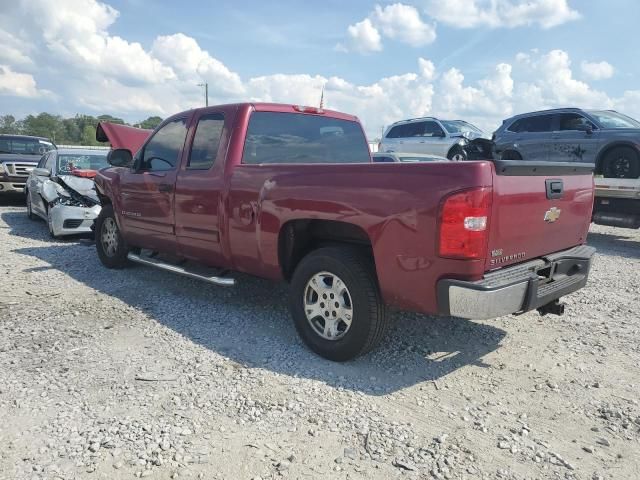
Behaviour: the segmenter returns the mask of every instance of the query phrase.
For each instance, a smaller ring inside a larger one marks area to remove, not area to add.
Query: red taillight
[[[297,111],[302,113],[306,113],[323,114],[324,112],[325,111],[321,108],[313,107],[309,106],[295,105],[292,107]]]
[[[443,257],[466,259],[477,259],[486,257],[488,234],[488,225],[490,214],[492,198],[492,190],[489,186],[455,193],[446,198],[441,207],[440,214],[439,254]]]

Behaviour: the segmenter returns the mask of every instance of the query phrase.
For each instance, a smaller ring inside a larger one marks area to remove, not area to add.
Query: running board
[[[200,280],[219,286],[235,286],[235,279],[226,277],[208,276],[192,272],[182,267],[163,262],[159,260],[149,257],[144,257],[130,252],[127,256],[128,260],[138,263],[181,275]]]

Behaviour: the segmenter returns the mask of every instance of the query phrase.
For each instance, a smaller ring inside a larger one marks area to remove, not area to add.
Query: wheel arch
[[[596,157],[595,164],[595,174],[603,174],[603,165],[604,159],[609,152],[615,148],[620,147],[629,147],[633,149],[636,153],[640,160],[640,146],[632,141],[624,140],[619,140],[608,143],[601,148]]]
[[[278,237],[278,259],[283,278],[289,282],[296,267],[303,257],[312,251],[330,245],[343,245],[360,248],[373,258],[372,242],[366,231],[361,227],[351,223],[333,220],[313,219],[296,219],[286,222],[281,226]]]

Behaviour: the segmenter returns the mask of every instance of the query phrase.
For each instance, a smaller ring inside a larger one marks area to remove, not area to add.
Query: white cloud
[[[585,77],[592,80],[598,80],[607,79],[612,77],[614,73],[614,69],[612,65],[605,61],[597,62],[591,62],[583,61],[581,64],[581,69]]]
[[[38,89],[34,78],[31,74],[17,72],[13,71],[8,65],[0,65],[0,95],[7,95],[30,98],[36,98],[45,95],[50,95],[50,92]]]
[[[441,22],[457,28],[472,28],[482,26],[493,28],[503,27],[512,28],[523,26],[536,25],[546,29],[554,27],[580,18],[580,13],[571,8],[566,0],[530,0],[523,2],[512,0],[429,0],[426,10],[429,15]]]
[[[381,30],[384,36],[397,40],[415,47],[421,46],[432,43],[436,37],[435,28],[431,25],[423,22],[418,11],[415,7],[398,3],[387,6],[383,8],[377,5],[370,18],[375,26]]]
[[[56,56],[56,60],[62,64],[74,66],[86,73],[99,73],[131,83],[159,83],[175,77],[172,70],[146,52],[140,43],[127,41],[117,36],[109,35],[108,29],[118,17],[119,12],[110,6],[95,0],[58,0],[54,2],[47,0],[20,0],[19,14],[12,20],[33,34],[37,34],[46,48]]]
[[[381,36],[378,30],[373,25],[370,19],[367,18],[362,21],[347,27],[347,41],[346,45],[338,44],[337,49],[345,51],[355,51],[361,53],[369,53],[383,50],[382,49]]]
[[[435,67],[433,63],[429,60],[419,57],[418,62],[419,66],[421,75],[427,80],[432,80],[435,76]]]
[[[10,14],[0,12],[0,31],[8,33],[0,38],[21,39],[6,44],[14,50],[0,62],[0,94],[31,98],[53,98],[52,93],[39,88],[40,74],[48,85],[57,84],[56,93],[61,100],[60,109],[72,113],[76,109],[137,119],[156,114],[163,116],[202,105],[202,90],[196,85],[205,79],[210,85],[211,104],[245,101],[263,101],[318,105],[321,91],[325,86],[324,102],[327,108],[353,113],[361,119],[370,137],[378,137],[382,126],[404,118],[428,115],[466,119],[491,132],[505,118],[516,113],[553,107],[578,105],[587,108],[618,108],[633,116],[640,117],[640,90],[628,90],[620,97],[611,97],[576,77],[568,53],[562,50],[543,52],[533,50],[517,54],[511,63],[501,62],[493,66],[483,78],[470,82],[461,68],[438,71],[432,61],[418,56],[414,71],[384,77],[364,84],[356,84],[345,78],[305,73],[264,75],[244,78],[203,49],[193,37],[180,33],[158,36],[149,47],[111,35],[109,31],[119,14],[96,0],[59,0],[56,11],[47,10],[52,16],[50,30],[37,18],[25,14],[32,2],[21,0],[19,6],[13,4]],[[367,49],[381,48],[381,36],[389,36],[401,9],[393,11],[384,27],[367,17],[368,25],[379,34],[370,38]],[[402,41],[418,41],[419,36],[402,37]],[[389,10],[378,8],[380,15]]]
[[[337,49],[341,51],[353,51],[361,53],[369,53],[383,50],[381,35],[415,47],[419,47],[432,43],[436,37],[435,27],[423,21],[418,10],[412,6],[398,3],[383,7],[376,5],[374,11],[365,19],[348,27],[346,44],[337,44]]]
[[[224,64],[210,55],[199,46],[195,39],[181,33],[167,36],[160,36],[154,41],[151,53],[165,65],[169,66],[179,77],[192,83],[209,78],[215,78],[216,82],[210,85],[211,95],[222,94],[238,95],[244,92],[241,80],[238,74],[230,71]]]

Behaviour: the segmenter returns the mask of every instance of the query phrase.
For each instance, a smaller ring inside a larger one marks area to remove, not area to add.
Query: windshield
[[[18,154],[25,155],[36,155],[40,156],[50,150],[54,149],[54,145],[47,141],[29,138],[10,138],[0,138],[0,153]]]
[[[106,153],[104,154],[59,154],[57,161],[57,170],[60,174],[71,173],[71,171],[75,169],[82,170],[98,170],[108,166]]]
[[[459,134],[469,132],[477,134],[482,134],[483,132],[479,129],[473,125],[463,121],[459,120],[455,120],[451,121],[441,120],[440,122],[449,134]]]
[[[588,113],[599,123],[602,128],[640,128],[640,122],[630,117],[616,112],[608,111],[589,111]]]

